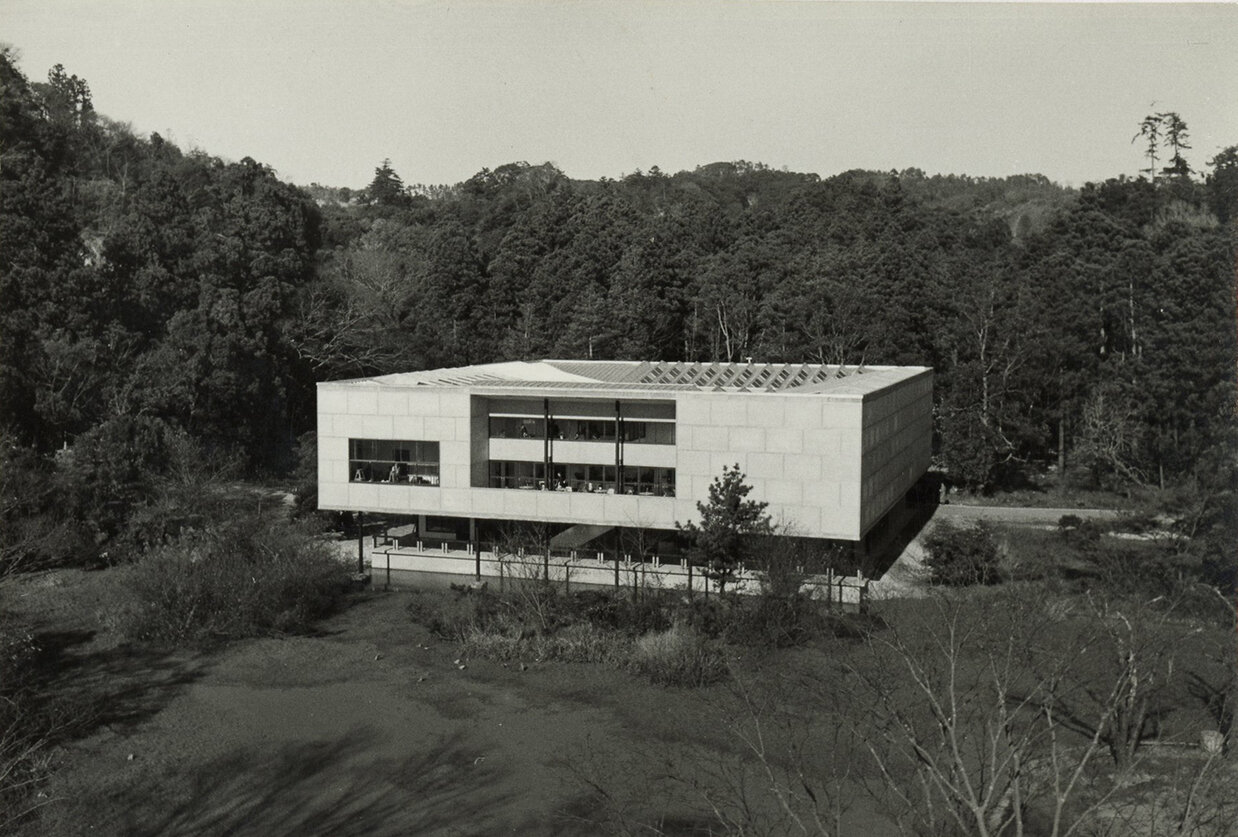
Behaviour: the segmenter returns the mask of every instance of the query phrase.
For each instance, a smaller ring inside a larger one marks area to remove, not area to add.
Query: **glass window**
[[[623,470],[624,479],[623,484],[623,493],[632,495],[651,496],[674,496],[674,488],[675,474],[674,469],[668,468],[625,466]]]
[[[670,422],[643,421],[625,420],[623,424],[625,442],[643,444],[674,444],[674,424]]]
[[[546,476],[545,462],[537,461],[491,461],[489,465],[489,485],[494,488],[506,488],[601,493],[615,493],[619,491],[616,468],[612,465],[561,463],[552,463],[549,480]],[[649,496],[674,496],[675,473],[673,468],[664,468],[625,466],[623,470],[624,481],[622,492],[626,494]]]
[[[675,424],[671,422],[650,422],[649,425],[650,430],[648,442],[654,444],[658,444],[675,445]]]
[[[351,481],[426,486],[439,486],[440,480],[439,442],[435,441],[421,441],[349,439]]]
[[[545,422],[544,418],[526,417],[491,416],[489,420],[490,438],[532,438],[539,439],[544,438],[544,430]]]
[[[585,439],[591,441],[608,441],[613,442],[615,439],[615,422],[612,420],[587,420],[579,423],[584,425],[585,434]]]
[[[593,441],[614,443],[616,435],[616,422],[612,419],[584,419],[551,417],[549,428],[550,437],[555,440],[570,441]],[[542,417],[522,416],[489,416],[489,434],[491,438],[522,438],[545,439],[546,420]],[[675,423],[668,421],[625,420],[623,422],[623,438],[625,442],[641,444],[675,444]]]

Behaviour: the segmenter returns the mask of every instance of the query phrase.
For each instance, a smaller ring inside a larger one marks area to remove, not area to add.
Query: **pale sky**
[[[385,157],[407,183],[453,183],[511,161],[552,162],[573,178],[615,177],[655,165],[668,173],[716,161],[743,159],[827,176],[850,169],[903,169],[988,176],[1037,172],[1071,185],[1137,171],[1144,164],[1133,138],[1145,113],[1176,110],[1189,126],[1196,169],[1226,146],[1238,144],[1238,5],[648,2],[638,0],[492,2],[429,0],[0,0],[0,40],[17,47],[26,76],[40,81],[57,61],[90,83],[97,110],[146,134],[156,130],[180,145],[231,159],[252,156],[294,183],[362,187]]]

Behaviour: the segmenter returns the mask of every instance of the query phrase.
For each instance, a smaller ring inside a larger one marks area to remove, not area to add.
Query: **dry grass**
[[[726,660],[716,645],[708,640],[691,627],[676,625],[668,630],[646,634],[636,641],[631,661],[635,670],[648,677],[654,683],[662,685],[695,687],[717,682],[727,676]]]
[[[620,667],[630,658],[632,641],[617,632],[600,629],[590,624],[586,623],[571,626],[551,635],[542,634],[526,635],[507,633],[494,633],[476,629],[464,636],[461,642],[462,650],[465,655],[500,661],[554,661],[580,663],[595,663]]]

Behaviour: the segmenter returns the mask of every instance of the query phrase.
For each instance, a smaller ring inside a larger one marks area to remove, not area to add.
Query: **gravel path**
[[[1049,524],[1056,525],[1063,515],[1074,515],[1081,518],[1112,519],[1119,517],[1123,512],[1112,509],[1102,509],[1013,507],[970,505],[952,503],[938,507],[933,517],[934,520],[941,519],[957,522],[969,522],[978,520],[1022,524]]]

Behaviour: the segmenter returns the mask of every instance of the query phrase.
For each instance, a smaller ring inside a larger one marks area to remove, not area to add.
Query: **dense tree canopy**
[[[210,449],[240,451],[252,467],[285,466],[296,435],[312,427],[314,381],[462,363],[551,356],[635,359],[810,361],[843,364],[925,364],[935,368],[939,460],[959,482],[990,488],[1023,469],[1059,462],[1111,487],[1184,481],[1232,423],[1235,360],[1234,255],[1238,157],[1230,147],[1195,176],[1185,122],[1176,114],[1154,114],[1136,137],[1150,151],[1150,178],[1108,180],[1073,192],[1034,175],[994,178],[855,171],[825,179],[744,162],[711,164],[669,175],[655,169],[614,180],[573,181],[550,164],[507,163],[452,187],[407,186],[385,160],[366,189],[297,189],[250,158],[234,163],[180,150],[156,134],[144,139],[93,111],[88,84],[57,65],[45,85],[27,82],[6,52],[0,59],[0,402],[4,426],[23,442],[47,451],[121,416],[150,416],[189,433]]]

